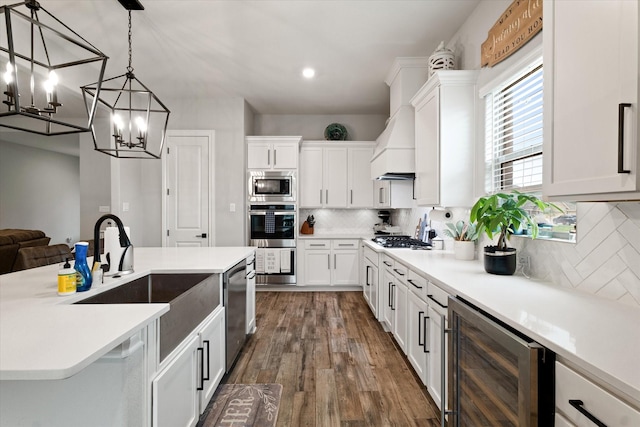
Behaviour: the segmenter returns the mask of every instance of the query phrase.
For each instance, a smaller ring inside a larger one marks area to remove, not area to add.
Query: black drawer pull
[[[419,286],[414,283],[411,279],[408,279],[406,280],[416,288],[418,289],[422,289],[422,286]]]
[[[398,275],[402,276],[406,275],[405,274],[401,272],[397,269],[394,268],[394,273],[395,271]]]
[[[197,349],[197,353],[201,354],[200,361],[200,385],[196,387],[198,391],[204,390],[204,380],[205,382],[204,375],[204,348],[202,347],[198,347]]]
[[[607,427],[607,425],[602,422],[587,410],[583,407],[584,403],[582,400],[571,399],[567,402],[572,406],[591,421],[598,427]]]
[[[447,306],[442,304],[438,301],[435,299],[434,299],[432,294],[429,294],[426,296],[437,304],[442,308],[447,308]]]

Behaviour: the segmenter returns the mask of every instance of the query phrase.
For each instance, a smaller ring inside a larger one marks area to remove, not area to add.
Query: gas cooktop
[[[431,249],[431,244],[417,239],[412,238],[406,235],[391,235],[389,236],[377,236],[372,239],[373,241],[383,247],[388,248],[399,248],[422,249]]]

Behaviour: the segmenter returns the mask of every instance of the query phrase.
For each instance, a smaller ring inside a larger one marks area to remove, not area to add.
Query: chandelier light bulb
[[[3,76],[4,80],[7,85],[12,83],[13,81],[13,67],[12,65],[9,61],[6,65],[6,70]]]
[[[147,126],[146,122],[143,117],[138,116],[136,119],[136,124],[138,128],[139,133],[142,134],[146,133],[147,130]]]
[[[113,114],[112,116],[112,120],[116,129],[121,132],[123,129],[124,128],[124,124],[122,118],[117,114]]]

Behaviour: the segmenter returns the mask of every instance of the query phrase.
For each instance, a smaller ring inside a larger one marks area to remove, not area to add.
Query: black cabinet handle
[[[427,322],[429,318],[429,316],[424,316],[423,319],[423,349],[424,353],[429,353],[429,351],[427,348]],[[447,371],[442,371],[445,372]]]
[[[423,311],[419,311],[418,314],[418,345],[423,347],[424,349],[424,340],[425,336],[424,335],[421,331],[421,327],[424,325],[422,321],[422,317],[425,313]],[[420,340],[422,337],[423,341],[421,342]]]
[[[447,308],[447,306],[440,303],[440,302],[433,298],[432,294],[428,294],[427,297],[431,300],[437,304],[442,308]]]
[[[383,264],[389,267],[393,264],[388,263],[387,261],[383,261]]]
[[[208,340],[203,340],[203,344],[206,346],[207,354],[206,360],[206,364],[207,370],[206,368],[207,374],[205,378],[203,375],[203,380],[210,380],[210,341]]]
[[[408,282],[416,288],[418,289],[422,289],[422,286],[419,286],[414,283],[411,279],[407,279]]]
[[[624,169],[624,116],[625,108],[631,107],[631,103],[620,103],[618,107],[618,173],[622,173],[629,174],[630,170]]]
[[[388,307],[392,307],[392,288],[393,282],[389,282],[388,285]]]
[[[391,284],[392,290],[391,294],[392,298],[391,308],[394,312],[395,310],[395,293],[393,289],[396,285],[392,283]]]
[[[587,410],[583,407],[584,403],[582,400],[575,399],[571,399],[567,402],[572,406],[591,421],[598,427],[607,427],[607,425],[602,422]]]
[[[373,268],[369,265],[367,265],[366,268],[366,285],[369,286],[370,286],[369,279],[369,270]]]
[[[396,269],[394,267],[394,273],[395,271],[398,275],[403,276],[406,274],[402,273]]]
[[[204,390],[204,377],[203,373],[204,369],[204,349],[201,347],[197,347],[197,351],[200,355],[200,384],[197,388],[198,391]]]

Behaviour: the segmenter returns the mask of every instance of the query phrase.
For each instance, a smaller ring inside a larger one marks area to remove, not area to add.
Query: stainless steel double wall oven
[[[258,247],[256,255],[256,284],[265,285],[294,285],[296,281],[296,248],[298,224],[296,198],[297,192],[295,171],[270,172],[249,171],[249,198],[248,225],[249,245]]]

